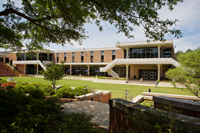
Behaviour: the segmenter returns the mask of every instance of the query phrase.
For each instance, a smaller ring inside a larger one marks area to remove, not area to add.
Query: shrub
[[[39,89],[41,89],[45,94],[45,96],[49,96],[53,94],[54,94],[54,90],[52,86],[53,85],[42,84],[44,85],[41,85]]]
[[[29,92],[29,96],[36,99],[40,99],[44,98],[45,94],[41,89],[37,88],[34,89],[33,89]]]
[[[25,85],[30,83],[26,81],[25,81],[17,81],[17,83]]]
[[[74,93],[72,89],[68,86],[62,86],[62,87],[55,91],[54,97],[55,96],[59,98],[74,98]]]
[[[32,85],[33,85],[37,88],[41,88],[39,87],[43,84],[41,83],[32,83]]]
[[[0,125],[0,132],[14,132],[12,133],[19,132],[29,132],[33,133],[39,132],[37,133],[48,132],[80,132],[91,133],[96,132],[100,133],[102,131],[97,131],[97,129],[93,129],[94,124],[91,121],[90,123],[91,117],[83,113],[81,114],[77,113],[67,114],[63,112],[63,108],[62,108],[58,98],[54,97],[48,98],[47,100],[39,99],[35,99],[31,97],[23,95],[23,93],[19,93],[19,91],[15,90],[10,90],[6,91],[0,90]]]
[[[83,86],[78,86],[80,87],[76,87],[73,91],[74,91],[74,95],[77,95],[75,94],[79,93],[79,95],[84,95],[85,93],[83,88],[85,87]],[[90,93],[90,92],[87,88],[86,90],[86,94]]]
[[[99,76],[98,79],[105,79],[105,76]]]

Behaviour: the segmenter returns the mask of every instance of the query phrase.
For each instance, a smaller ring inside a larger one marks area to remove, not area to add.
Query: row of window
[[[17,61],[28,60],[37,60],[37,54],[35,53],[32,53],[28,54],[24,55],[26,54],[17,54]],[[52,58],[53,54],[49,54],[49,58],[48,60],[48,55],[45,53],[39,53],[39,55],[38,59],[41,61],[52,61]]]
[[[104,62],[104,51],[101,51],[101,62]],[[94,54],[93,56],[93,51],[91,51],[90,54],[90,62],[93,62],[93,58]],[[72,52],[72,63],[76,62],[75,61],[75,52]],[[81,62],[84,62],[84,52],[81,52]],[[115,58],[115,50],[112,50],[112,60],[116,59]],[[64,62],[66,62],[67,58],[67,53],[64,53]],[[59,62],[59,53],[57,53],[57,62]]]

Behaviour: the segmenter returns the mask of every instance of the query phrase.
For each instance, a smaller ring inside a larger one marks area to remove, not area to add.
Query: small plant
[[[45,94],[45,96],[49,96],[53,94],[54,94],[54,90],[52,86],[53,85],[48,85],[44,84],[42,85],[41,85],[39,89],[41,89]]]
[[[59,98],[74,98],[74,93],[72,89],[68,86],[62,86],[62,87],[55,91],[54,97],[55,96]]]
[[[74,91],[74,95],[76,95],[78,93],[80,95],[84,95],[85,94],[85,90],[84,89],[83,90],[84,86],[78,86],[80,87],[76,87],[73,91]],[[86,94],[90,93],[88,89],[86,89]]]
[[[29,92],[29,96],[36,99],[40,99],[44,98],[45,94],[41,89],[37,88],[34,89],[33,89]]]

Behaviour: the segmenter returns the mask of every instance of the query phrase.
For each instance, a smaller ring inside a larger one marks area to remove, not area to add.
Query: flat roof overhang
[[[162,41],[148,41],[150,42],[146,41],[132,42],[121,42],[115,43],[115,46],[122,49],[131,48],[146,47],[159,47],[157,46],[166,47],[173,47],[173,40],[165,40],[164,42]]]
[[[110,63],[108,63],[64,63],[64,65],[106,65]],[[55,63],[58,64],[62,64],[60,63]]]

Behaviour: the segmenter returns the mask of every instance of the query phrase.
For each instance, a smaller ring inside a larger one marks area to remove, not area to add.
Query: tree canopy
[[[178,29],[168,28],[175,25],[178,20],[177,19],[173,20],[167,19],[162,21],[159,17],[158,10],[165,6],[169,6],[169,10],[173,10],[174,5],[177,5],[178,2],[182,2],[182,0],[144,0],[140,1],[136,0],[21,0],[21,6],[17,7],[13,0],[7,0],[7,3],[3,5],[3,9],[0,13],[0,48],[12,48],[12,50],[19,50],[25,45],[28,49],[32,50],[37,49],[42,49],[44,45],[49,45],[49,43],[55,43],[63,45],[68,44],[66,43],[73,45],[72,40],[79,42],[79,44],[82,44],[82,40],[87,38],[85,29],[83,24],[94,22],[98,26],[100,31],[104,30],[101,24],[102,21],[106,21],[113,25],[118,29],[117,33],[123,32],[128,38],[134,38],[134,35],[131,34],[134,29],[134,26],[143,26],[145,35],[148,40],[165,40],[164,36],[170,34],[177,38],[182,37],[182,32]]]
[[[178,56],[179,61],[181,64],[182,65],[174,69],[170,69],[166,74],[168,78],[173,79],[174,79],[174,81],[179,83],[186,87],[188,91],[192,93],[194,95],[200,98],[200,63],[200,48],[199,46],[196,50],[188,52],[183,53]]]

